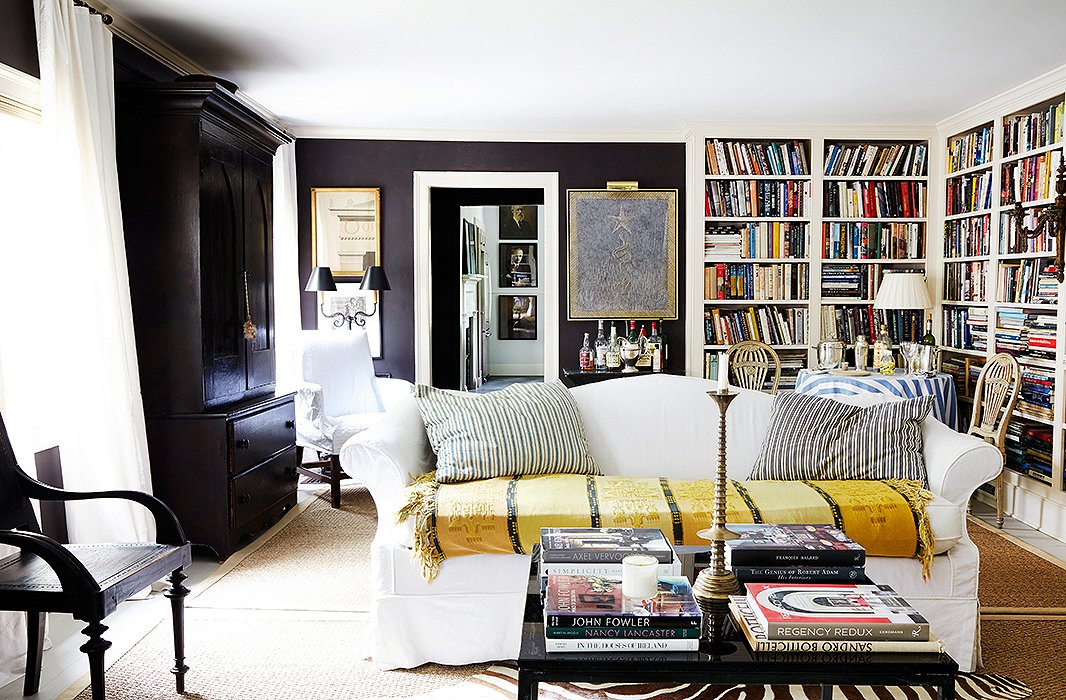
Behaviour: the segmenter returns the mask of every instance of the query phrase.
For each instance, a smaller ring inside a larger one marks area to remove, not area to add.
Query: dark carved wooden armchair
[[[28,639],[24,695],[34,695],[39,689],[44,637],[44,621],[46,612],[65,612],[89,624],[83,631],[90,639],[80,648],[89,658],[93,700],[104,700],[104,653],[112,644],[101,636],[108,628],[101,623],[124,599],[166,576],[171,587],[164,594],[171,600],[174,626],[176,691],[184,693],[184,675],[188,669],[184,662],[184,599],[189,590],[181,584],[187,578],[182,571],[191,561],[190,546],[174,513],[161,501],[150,495],[134,491],[74,492],[48,486],[28,476],[18,465],[2,417],[0,417],[0,543],[17,547],[22,551],[0,559],[0,610],[26,611]],[[29,499],[66,501],[102,498],[120,498],[140,503],[155,516],[158,543],[114,543],[65,546],[42,534]]]

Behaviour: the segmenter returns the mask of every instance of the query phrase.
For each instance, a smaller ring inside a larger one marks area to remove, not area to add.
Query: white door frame
[[[538,310],[543,323],[544,351],[544,375],[546,379],[556,379],[559,374],[559,217],[558,172],[468,172],[414,171],[414,298],[415,338],[415,382],[432,384],[432,298],[430,193],[432,188],[476,188],[481,189],[504,188],[543,189],[544,195],[544,237],[539,254],[543,268],[538,271],[543,291],[543,302]]]

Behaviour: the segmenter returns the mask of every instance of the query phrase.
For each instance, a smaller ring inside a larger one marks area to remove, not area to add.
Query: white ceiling
[[[674,130],[689,121],[930,124],[1066,63],[1066,0],[541,0],[525,2],[510,0],[108,0],[106,7],[143,27],[212,73],[229,79],[292,127],[329,127],[363,132],[409,130],[522,133]]]

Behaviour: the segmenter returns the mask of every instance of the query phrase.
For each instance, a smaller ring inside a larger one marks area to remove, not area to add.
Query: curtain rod
[[[73,0],[73,4],[77,7],[82,7],[87,9],[91,15],[99,15],[103,24],[108,25],[112,23],[113,19],[110,15],[100,11],[90,6],[83,0]]]

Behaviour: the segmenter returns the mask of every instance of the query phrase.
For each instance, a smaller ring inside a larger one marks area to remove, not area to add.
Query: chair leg
[[[184,637],[184,600],[190,591],[181,583],[188,578],[181,568],[171,573],[168,579],[170,587],[163,595],[171,601],[173,626],[175,664],[171,671],[175,676],[177,694],[184,694],[185,690],[184,676],[189,669],[185,662]]]
[[[1004,491],[1005,479],[1002,472],[996,477],[995,493],[997,517],[996,522],[997,528],[1002,529],[1004,521]]]
[[[330,482],[331,504],[333,508],[340,508],[340,484],[342,473],[339,460],[339,455],[333,453],[330,457]]]
[[[24,686],[24,695],[35,695],[39,689],[42,668],[46,613],[33,611],[26,611],[27,645],[26,668]]]
[[[302,465],[303,461],[303,457],[304,447],[297,445],[296,448],[296,461],[297,465]]]
[[[113,646],[111,642],[103,639],[102,635],[109,628],[97,620],[91,622],[82,632],[89,637],[88,641],[80,647],[81,651],[87,654],[89,660],[91,684],[92,700],[105,700],[105,674],[104,655],[107,649]]]

